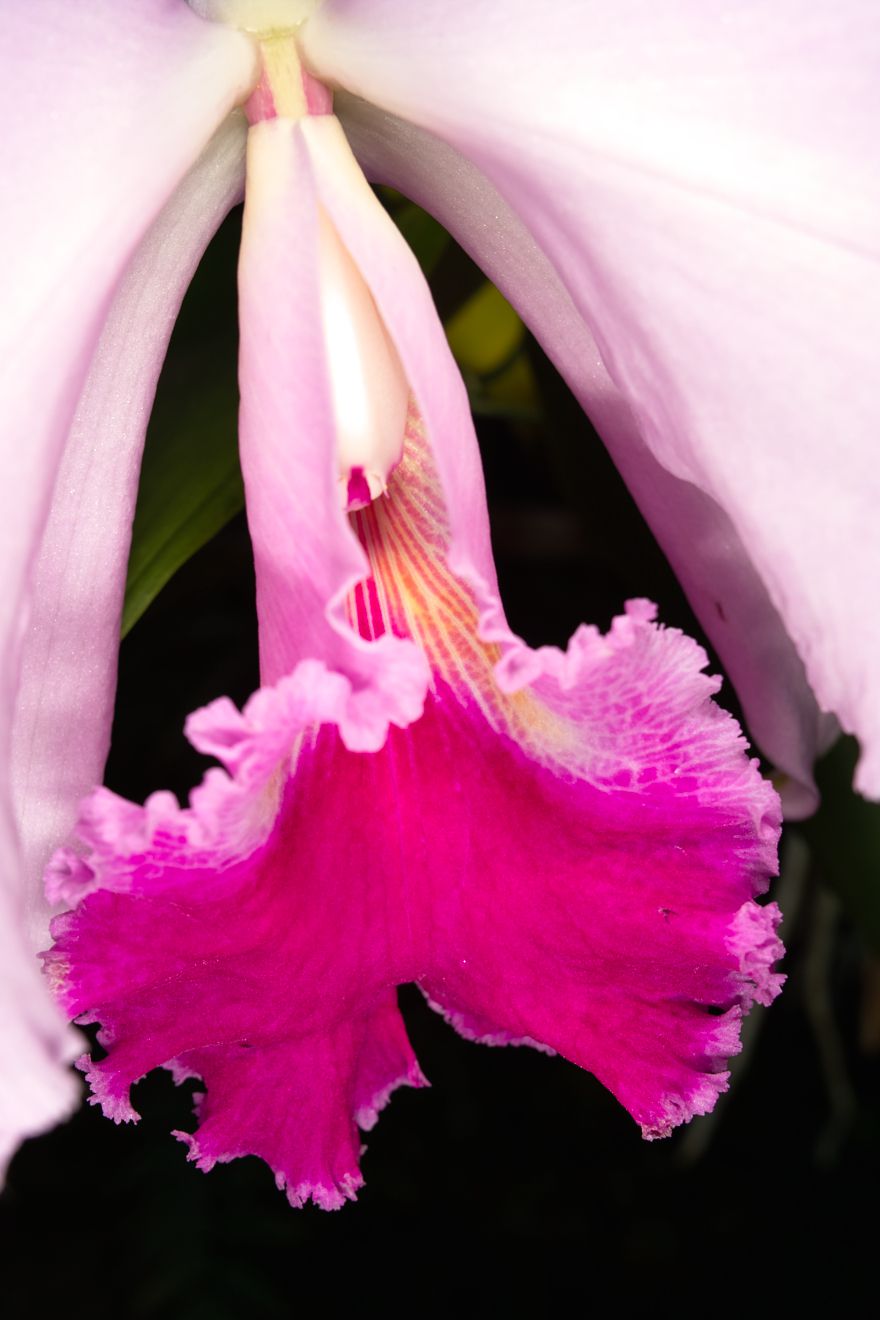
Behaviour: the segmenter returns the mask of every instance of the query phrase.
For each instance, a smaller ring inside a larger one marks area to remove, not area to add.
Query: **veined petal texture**
[[[246,122],[242,113],[231,114],[175,191],[132,258],[117,291],[94,354],[65,447],[32,581],[32,601],[23,646],[13,726],[11,766],[13,793],[27,876],[26,900],[30,936],[35,948],[46,947],[49,915],[41,881],[49,857],[74,824],[79,801],[102,779],[110,738],[126,571],[144,438],[158,378],[182,299],[206,246],[229,210],[243,195]]]
[[[871,598],[880,568],[875,512],[878,503],[876,349],[880,303],[877,223],[880,181],[876,127],[879,93],[880,35],[870,0],[810,4],[680,0],[659,6],[638,0],[615,4],[566,0],[541,11],[521,0],[409,7],[384,0],[327,0],[303,32],[306,55],[318,75],[442,137],[481,169],[547,255],[598,346],[604,367],[634,417],[642,440],[666,471],[697,486],[724,511],[797,648],[821,708],[834,712],[864,746],[856,785],[880,796],[880,620],[864,603]]]
[[[224,699],[192,716],[187,730],[196,747],[221,759],[183,809],[165,792],[136,807],[101,789],[85,805],[78,832],[81,856],[62,852],[49,872],[52,895],[78,906],[55,920],[48,973],[69,1014],[100,1023],[105,1061],[82,1060],[97,1103],[117,1122],[137,1119],[128,1094],[132,1083],[157,1065],[206,1082],[196,1133],[179,1133],[201,1169],[252,1152],[267,1160],[292,1203],[337,1208],[361,1186],[359,1128],[369,1130],[396,1086],[425,1084],[395,1005],[395,985],[413,980],[461,1034],[489,1044],[523,1044],[558,1052],[597,1073],[651,1138],[710,1108],[727,1081],[726,1060],[737,1051],[739,1020],[754,999],[767,1004],[778,991],[776,910],[753,901],[772,873],[779,816],[776,797],[747,758],[734,721],[710,701],[717,684],[698,672],[706,659],[694,642],[654,626],[647,604],[634,602],[606,637],[584,627],[565,652],[535,654],[531,681],[508,693],[496,681],[499,647],[479,640],[474,594],[449,571],[442,496],[418,416],[412,415],[403,462],[390,479],[388,498],[353,516],[372,571],[347,600],[350,618],[366,638],[391,633],[415,637],[431,665],[431,685],[423,716],[404,729],[392,726],[378,751],[351,751],[340,736],[352,693],[349,679],[312,659],[252,697],[241,715]]]
[[[344,140],[332,115],[312,120],[267,119],[251,128],[248,144],[247,191],[239,272],[241,332],[240,351],[240,450],[256,572],[262,678],[271,684],[304,659],[321,661],[351,680],[351,698],[347,715],[339,719],[344,740],[352,747],[377,749],[384,742],[389,721],[404,726],[420,715],[427,683],[426,662],[411,641],[389,634],[373,641],[364,638],[345,616],[345,598],[367,571],[366,557],[343,512],[338,483],[339,456],[319,288],[321,207],[307,131],[319,125],[333,142]],[[363,182],[371,208],[378,205]]]
[[[339,93],[335,104],[352,147],[369,179],[395,187],[431,211],[481,267],[518,310],[588,413],[673,567],[740,697],[750,735],[764,754],[786,777],[781,792],[787,818],[796,819],[815,810],[817,798],[812,765],[834,736],[837,721],[819,711],[801,659],[742,542],[724,510],[692,482],[679,479],[661,465],[642,438],[636,416],[610,378],[591,334],[554,267],[521,221],[485,176],[464,156],[437,137],[358,98]]]
[[[77,829],[80,852],[61,851],[48,871],[49,897],[76,906],[55,920],[47,970],[64,1007],[81,1021],[99,1021],[106,1060],[82,1060],[96,1102],[117,1122],[136,1119],[129,1087],[153,1066],[205,1081],[196,1132],[178,1133],[201,1169],[253,1152],[268,1161],[292,1203],[338,1208],[361,1187],[360,1142],[397,1086],[425,1084],[396,1007],[395,986],[410,981],[469,1039],[557,1051],[598,1074],[651,1138],[710,1108],[724,1087],[743,1012],[778,993],[776,909],[755,903],[775,868],[779,800],[749,759],[735,722],[711,702],[718,683],[701,673],[706,655],[682,634],[657,628],[647,602],[631,602],[607,635],[581,627],[566,650],[528,648],[509,631],[497,593],[477,446],[463,386],[416,262],[359,173],[336,120],[324,114],[294,123],[266,120],[251,129],[248,203],[242,257],[242,451],[256,561],[265,684],[240,713],[224,698],[189,718],[189,739],[219,761],[182,809],[169,793],[156,793],[140,808],[100,789],[85,803]],[[317,284],[320,222],[331,223],[367,284],[413,390],[401,458],[384,495],[346,518],[338,501],[336,440]]]

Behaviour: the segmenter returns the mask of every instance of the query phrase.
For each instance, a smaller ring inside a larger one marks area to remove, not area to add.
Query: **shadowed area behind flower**
[[[353,517],[370,557],[372,578],[355,591],[349,607],[362,635],[413,634],[427,654],[434,677],[424,716],[372,754],[347,752],[334,727],[351,696],[349,680],[312,661],[250,700],[242,716],[224,699],[193,715],[187,730],[196,747],[219,757],[230,771],[211,770],[184,811],[169,794],[156,794],[140,809],[101,789],[86,804],[78,831],[87,859],[61,854],[49,875],[52,894],[80,906],[57,920],[47,968],[69,1014],[100,1021],[107,1059],[88,1067],[95,1100],[117,1121],[135,1118],[128,1088],[154,1066],[205,1079],[197,1133],[183,1136],[200,1168],[253,1152],[267,1160],[292,1203],[337,1207],[360,1186],[358,1126],[369,1129],[395,1086],[423,1082],[395,1003],[394,986],[412,980],[464,1035],[496,1044],[521,1042],[555,1050],[597,1074],[652,1137],[709,1108],[726,1082],[725,1061],[738,1047],[738,1019],[754,998],[768,1003],[777,991],[775,911],[752,902],[773,868],[778,819],[776,797],[747,760],[736,724],[709,701],[717,684],[700,673],[705,655],[680,633],[655,628],[645,605],[634,605],[604,639],[595,629],[580,629],[566,655],[547,648],[529,688],[505,695],[493,680],[494,651],[475,640],[473,602],[446,567],[444,513],[420,426],[411,418],[404,461],[392,478],[388,499]]]

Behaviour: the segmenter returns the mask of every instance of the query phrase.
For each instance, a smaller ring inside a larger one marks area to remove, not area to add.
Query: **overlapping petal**
[[[8,639],[11,620],[23,617],[22,581],[45,517],[61,452],[113,293],[131,255],[163,204],[253,75],[253,53],[238,34],[200,22],[185,7],[141,0],[121,10],[109,0],[89,0],[75,9],[52,0],[41,0],[5,14],[3,37],[7,96],[16,108],[15,125],[4,135],[1,161],[4,177],[15,182],[5,201],[0,232],[8,258],[0,331],[4,407],[3,488],[7,493],[2,535],[4,586],[0,633]],[[16,656],[8,654],[3,664],[7,693],[10,689]]]
[[[715,684],[698,672],[705,659],[693,642],[655,627],[645,606],[635,604],[606,637],[584,628],[565,655],[546,655],[533,684],[506,695],[493,679],[499,648],[478,641],[474,595],[449,572],[440,488],[415,421],[404,462],[391,479],[388,500],[355,517],[373,573],[349,598],[350,615],[366,635],[411,629],[431,661],[432,688],[423,717],[405,730],[393,727],[379,752],[350,752],[338,736],[349,695],[347,680],[313,660],[253,698],[241,716],[222,701],[193,717],[189,736],[229,768],[211,771],[186,810],[162,793],[139,809],[102,790],[90,802],[78,829],[85,860],[62,855],[51,873],[53,892],[81,905],[56,921],[49,970],[69,1013],[100,1021],[108,1058],[87,1068],[96,1099],[116,1121],[137,1117],[127,1094],[132,1083],[159,1064],[208,1084],[189,1151],[202,1168],[248,1152],[267,1158],[293,1203],[340,1204],[360,1186],[358,1124],[367,1129],[395,1085],[423,1083],[392,999],[395,985],[414,980],[464,1035],[494,1043],[522,1041],[554,1050],[595,1071],[651,1136],[709,1108],[726,1081],[725,1059],[736,1050],[739,1016],[755,997],[767,1003],[777,991],[775,912],[752,901],[773,868],[778,812],[775,796],[745,757],[735,722],[710,703]]]
[[[78,828],[82,854],[61,853],[49,875],[51,895],[80,905],[56,921],[48,970],[68,1012],[101,1022],[107,1059],[86,1065],[96,1101],[116,1120],[134,1118],[129,1086],[155,1065],[206,1081],[197,1132],[183,1137],[201,1168],[250,1152],[264,1156],[293,1202],[338,1206],[360,1186],[358,1126],[368,1129],[396,1085],[423,1083],[394,1002],[395,986],[413,980],[466,1036],[556,1049],[601,1076],[651,1137],[708,1108],[725,1083],[724,1060],[736,1049],[738,1019],[754,998],[767,1003],[777,991],[775,911],[753,902],[773,869],[779,802],[748,760],[736,724],[710,702],[717,684],[699,673],[706,659],[695,643],[653,625],[651,608],[635,602],[607,636],[581,628],[567,650],[530,651],[509,632],[496,592],[476,443],[463,390],[418,268],[356,170],[332,116],[296,124],[262,123],[251,130],[254,149],[275,159],[270,183],[249,193],[242,264],[242,439],[268,683],[239,714],[224,700],[191,718],[191,740],[221,760],[183,810],[165,793],[138,808],[100,790],[87,805]],[[302,334],[287,312],[288,295],[317,313],[318,215],[331,222],[366,280],[406,370],[415,400],[388,495],[346,521],[336,493],[337,458],[324,336]],[[400,709],[400,692],[383,681],[398,657],[421,657],[423,714]],[[305,251],[291,257],[282,218],[286,213]],[[254,443],[257,419],[267,447]]]
[[[69,1055],[71,1038],[42,995],[35,966],[28,970],[24,926],[24,872],[12,808],[9,762],[12,714],[30,602],[29,576],[34,566],[62,452],[111,301],[128,262],[158,212],[232,105],[245,94],[255,74],[252,49],[239,35],[202,23],[185,6],[142,0],[121,7],[108,0],[89,0],[74,7],[52,0],[36,0],[31,5],[6,7],[2,35],[5,96],[16,112],[0,143],[0,168],[7,183],[0,230],[7,261],[0,321],[0,387],[4,402],[0,473],[4,501],[0,532],[0,764],[0,820],[4,934],[10,950],[3,960],[0,1012],[5,1039],[20,1041],[20,1095],[26,1098],[32,1081],[43,1099],[32,1106],[4,1091],[0,1125],[7,1150],[21,1134],[39,1130],[71,1103],[70,1081],[57,1065]],[[106,735],[98,720],[97,743]]]
[[[834,736],[836,721],[820,712],[806,677],[803,662],[730,520],[718,504],[691,482],[680,480],[660,464],[642,438],[635,415],[609,377],[596,344],[556,270],[505,200],[472,163],[438,137],[344,93],[336,97],[336,106],[352,148],[369,179],[393,186],[432,211],[520,312],[593,421],[673,567],[740,697],[750,735],[772,764],[785,774],[781,795],[788,818],[797,819],[814,811],[817,800],[812,765]]]
[[[46,947],[49,921],[41,883],[47,860],[74,823],[79,802],[101,780],[109,743],[126,569],[144,437],[158,377],[179,307],[202,253],[225,215],[243,194],[246,122],[239,112],[228,119],[174,193],[135,254],[120,285],[98,343],[64,451],[32,581],[32,604],[23,646],[12,736],[11,775],[18,826],[29,884],[24,895],[33,947]]]
[[[726,515],[734,549],[744,546],[774,609],[793,640],[819,703],[859,735],[865,753],[856,780],[864,792],[880,795],[880,624],[866,605],[880,566],[874,524],[878,479],[872,444],[878,421],[872,357],[880,308],[876,219],[880,177],[876,143],[878,40],[873,8],[866,0],[800,6],[708,3],[561,3],[541,12],[523,1],[408,7],[386,0],[327,0],[303,32],[307,57],[319,74],[444,139],[481,170],[548,257],[588,329],[644,443],[664,470],[702,490]],[[517,249],[497,259],[513,301],[535,314]],[[692,518],[712,529],[705,502],[694,505],[676,557],[685,561]],[[742,664],[746,698],[764,663],[760,655]],[[551,351],[564,325],[535,326]],[[793,724],[790,763],[809,729]],[[448,173],[437,179],[432,203],[456,182]],[[695,593],[708,627],[714,606]]]
[[[291,670],[300,659],[319,659],[352,680],[350,707],[340,726],[349,746],[374,749],[383,743],[389,721],[403,726],[420,714],[428,678],[423,659],[411,642],[391,636],[369,644],[345,620],[344,599],[366,570],[364,555],[351,531],[341,505],[338,480],[339,457],[326,348],[321,330],[319,200],[303,123],[272,118],[251,128],[248,146],[248,183],[240,267],[241,359],[240,450],[256,569],[262,675],[270,683]],[[317,122],[335,123],[323,115]]]

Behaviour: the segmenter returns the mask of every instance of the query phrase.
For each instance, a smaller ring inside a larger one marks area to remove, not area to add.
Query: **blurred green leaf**
[[[822,798],[821,807],[814,817],[799,825],[814,852],[824,879],[835,891],[866,942],[874,950],[880,953],[880,804],[868,802],[852,789],[853,774],[858,756],[858,745],[853,737],[842,737],[817,765],[816,779]]]
[[[198,394],[184,399],[172,417],[165,418],[145,451],[128,569],[121,635],[127,634],[175,572],[217,533],[245,504],[237,450],[237,395],[234,377],[212,381]]]
[[[227,218],[204,255],[182,305],[158,386],[145,448],[129,559],[121,636],[126,635],[178,569],[224,527],[244,504],[237,449],[237,323],[236,270],[240,237],[240,213],[236,210]]]
[[[405,202],[392,210],[394,220],[420,264],[425,275],[429,279],[434,272],[450,241],[450,237],[446,230],[429,214],[413,203]]]
[[[473,410],[479,414],[535,420],[539,412],[536,382],[526,350],[526,330],[519,316],[495,286],[485,280],[446,321],[446,331],[450,346],[464,376]]]
[[[392,189],[385,188],[380,191],[400,231],[412,249],[428,279],[454,355],[461,370],[474,414],[520,420],[536,421],[540,411],[534,375],[525,349],[526,331],[518,315],[501,294],[453,241],[447,231],[429,214]]]
[[[511,362],[524,344],[525,330],[518,315],[493,284],[486,281],[476,291],[447,322],[446,329],[450,345],[459,362],[479,376],[487,377],[501,370]]]

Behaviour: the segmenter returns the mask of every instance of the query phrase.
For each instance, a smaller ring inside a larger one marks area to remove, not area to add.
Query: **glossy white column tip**
[[[385,490],[388,477],[402,457],[409,396],[408,380],[368,287],[329,219],[322,213],[320,227],[320,281],[322,318],[337,438],[341,502],[345,508],[360,508]]]

